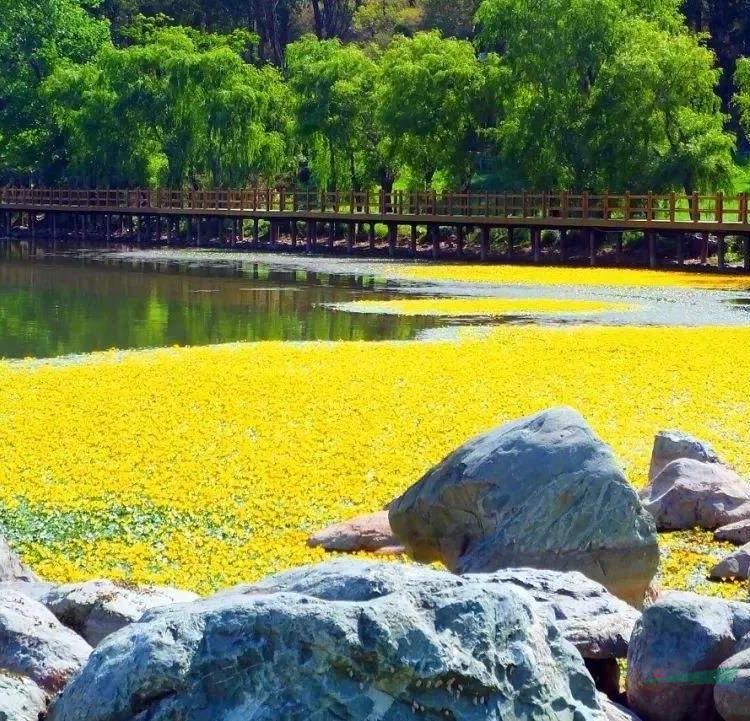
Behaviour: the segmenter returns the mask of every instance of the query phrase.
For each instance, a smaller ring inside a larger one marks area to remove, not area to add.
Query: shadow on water
[[[415,338],[420,331],[441,325],[440,319],[344,313],[324,306],[362,298],[385,299],[396,297],[368,275],[337,275],[296,270],[276,270],[262,263],[216,265],[185,261],[126,260],[94,254],[32,256],[16,249],[0,257],[0,356],[6,358],[47,357],[115,348],[141,348],[180,345],[199,345],[237,341],[285,340],[405,340]]]

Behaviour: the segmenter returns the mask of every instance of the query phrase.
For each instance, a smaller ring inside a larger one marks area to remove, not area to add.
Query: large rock
[[[721,463],[720,459],[710,444],[682,432],[673,430],[666,430],[656,434],[653,447],[648,478],[649,482],[656,478],[667,465],[676,460],[683,459],[690,459],[706,463]]]
[[[0,582],[7,581],[39,581],[38,576],[27,566],[23,563],[19,557],[10,547],[5,539],[0,536]]]
[[[745,650],[734,654],[720,665],[714,687],[714,702],[717,710],[724,721],[750,721],[750,650]]]
[[[600,697],[600,703],[604,712],[607,721],[641,721],[634,713],[622,706],[612,701],[602,694]]]
[[[719,541],[726,541],[742,545],[750,543],[750,517],[717,528],[714,534],[714,538]]]
[[[710,574],[711,578],[720,579],[732,579],[747,580],[750,574],[750,543],[736,550],[714,566],[711,570]]]
[[[719,717],[714,704],[714,685],[721,676],[718,667],[735,652],[737,643],[750,631],[750,605],[686,593],[670,593],[645,610],[631,637],[628,656],[627,687],[629,706],[648,721],[718,721]]]
[[[461,573],[490,572],[503,568],[519,566],[580,571],[630,603],[639,606],[658,566],[659,555],[654,523],[626,479],[611,450],[599,440],[580,415],[570,408],[555,408],[507,424],[471,440],[440,463],[390,506],[390,523],[397,536],[419,561],[442,561],[450,569]]]
[[[288,721],[313,718],[317,721],[411,721],[415,718],[478,721],[494,719],[534,719],[538,721],[605,721],[595,689],[578,653],[537,608],[531,596],[509,584],[483,584],[414,565],[385,564],[382,573],[375,566],[346,561],[365,570],[361,582],[342,580],[336,590],[328,581],[330,564],[304,569],[309,588],[321,587],[321,596],[278,590],[287,583],[282,576],[253,588],[229,592],[183,606],[149,611],[142,620],[110,636],[98,647],[81,673],[69,684],[51,709],[48,721],[164,721],[182,718],[192,721]],[[394,573],[404,582],[401,588],[391,586]],[[327,579],[317,585],[318,575]]]
[[[646,508],[654,517],[658,528],[664,530],[677,530],[698,527],[712,530],[730,523],[750,517],[750,485],[741,480],[735,472],[719,464],[706,463],[690,459],[682,459],[671,462],[641,493],[641,498]]]
[[[66,584],[51,588],[41,599],[44,604],[63,624],[77,632],[92,646],[96,646],[108,635],[137,620],[148,610],[157,607],[196,600],[198,596],[194,593],[171,588],[149,587],[138,588],[121,586],[110,581],[101,580],[82,583]]]
[[[40,716],[45,711],[47,703],[47,696],[41,688],[28,678],[12,674],[8,674],[0,669],[0,721],[39,721]]]
[[[308,545],[312,547],[321,547],[328,551],[351,552],[363,551],[368,552],[399,552],[402,548],[400,543],[393,533],[389,523],[387,510],[358,517],[332,525],[314,534],[308,540]]]
[[[61,624],[44,606],[25,595],[11,591],[0,594],[0,668],[4,673],[28,678],[42,689],[50,693],[58,692],[76,671],[86,662],[92,648],[78,635]]]

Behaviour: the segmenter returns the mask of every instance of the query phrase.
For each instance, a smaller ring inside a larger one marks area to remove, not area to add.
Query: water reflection
[[[348,314],[324,306],[361,298],[384,299],[395,297],[367,275],[335,275],[295,270],[275,270],[261,263],[218,266],[184,261],[160,262],[85,255],[32,257],[20,255],[0,257],[0,356],[8,358],[53,356],[114,348],[140,348],[176,345],[198,345],[235,341],[284,340],[349,340],[412,339],[420,331],[441,324],[438,319]]]

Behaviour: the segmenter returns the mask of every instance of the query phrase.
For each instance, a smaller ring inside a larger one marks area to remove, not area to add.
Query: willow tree
[[[449,185],[468,186],[473,175],[481,107],[487,94],[487,80],[491,75],[489,66],[478,59],[470,42],[453,39],[445,39],[437,31],[420,33],[411,38],[397,37],[383,55],[380,64],[381,81],[376,95],[378,120],[392,143],[397,160],[422,187],[430,187],[437,172],[441,173]]]
[[[378,76],[378,66],[362,49],[354,45],[346,45],[335,39],[321,41],[309,36],[290,45],[287,50],[288,77],[296,114],[296,132],[311,162],[317,181],[334,189],[342,185],[355,189],[363,188],[368,180],[369,170],[368,157],[375,150],[379,140],[373,124],[373,98]]]
[[[0,0],[0,101],[0,163],[7,174],[36,174],[40,180],[48,181],[55,178],[61,153],[60,140],[48,122],[50,110],[40,90],[43,84],[59,66],[67,61],[84,62],[90,59],[109,38],[108,23],[93,18],[79,0]]]
[[[286,167],[289,113],[287,92],[278,71],[247,65],[223,36],[203,35],[180,28],[159,29],[147,42],[122,49],[107,46],[88,64],[77,66],[70,64],[58,70],[45,87],[54,104],[56,121],[67,139],[69,158],[68,177],[91,183],[236,186],[274,177]]]
[[[492,132],[507,173],[515,176],[516,184],[543,188],[566,187],[623,190],[697,189],[720,186],[728,181],[732,161],[733,137],[726,133],[716,90],[719,75],[711,52],[702,45],[701,39],[688,31],[672,0],[540,0],[531,11],[526,0],[483,0],[477,15],[481,47],[501,53],[505,81],[501,90],[500,120]]]

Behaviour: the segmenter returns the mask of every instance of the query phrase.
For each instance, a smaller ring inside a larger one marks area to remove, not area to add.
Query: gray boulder
[[[92,648],[79,636],[61,624],[43,605],[23,594],[7,591],[0,595],[0,669],[7,674],[27,677],[43,690],[52,693],[59,691],[87,660]]]
[[[38,576],[27,566],[23,563],[19,557],[10,547],[6,540],[0,536],[0,582],[7,581],[39,581]]]
[[[726,541],[742,545],[750,543],[750,517],[717,528],[713,535],[716,541]]]
[[[625,658],[630,637],[640,612],[609,593],[603,586],[576,572],[561,572],[525,568],[503,569],[492,574],[471,574],[461,577],[451,577],[456,587],[474,583],[481,588],[513,586],[529,594],[543,613],[554,623],[564,637],[577,648],[585,659],[608,659]],[[332,601],[352,600],[402,592],[418,592],[425,579],[422,574],[404,574],[402,565],[371,562],[352,563],[347,559],[338,559],[322,565],[301,567],[270,577],[252,585],[244,585],[225,590],[221,594],[254,594],[260,592],[292,592]],[[438,578],[440,587],[444,587],[448,580],[441,574]]]
[[[654,523],[626,479],[611,450],[595,435],[578,412],[568,408],[555,408],[507,424],[471,440],[440,463],[391,505],[390,518],[392,529],[414,557],[423,561],[441,561],[451,570],[461,573],[482,573],[510,567],[524,566],[565,571],[578,570],[632,605],[640,606],[658,565],[659,555]]]
[[[38,721],[41,714],[45,711],[47,704],[47,695],[31,680],[22,676],[6,673],[0,669],[0,721]]]
[[[106,636],[139,619],[148,610],[156,607],[193,601],[198,598],[196,593],[171,588],[145,587],[138,588],[122,586],[105,580],[68,584],[53,587],[41,599],[42,603],[66,626],[74,630],[93,646],[97,646]]]
[[[287,721],[314,718],[318,721],[411,721],[415,718],[483,721],[493,719],[535,719],[539,721],[605,721],[593,683],[578,653],[560,635],[527,594],[509,584],[479,584],[447,573],[411,565],[383,564],[382,574],[375,566],[346,561],[364,570],[360,581],[332,586],[330,564],[306,568],[307,586],[321,589],[320,596],[279,590],[286,582],[283,575],[271,581],[180,606],[149,611],[142,620],[108,637],[52,706],[48,721],[165,721],[183,717],[192,721]],[[401,588],[391,586],[394,569],[403,581]],[[346,578],[358,577],[354,570]]]
[[[653,447],[648,478],[649,482],[658,476],[665,467],[675,460],[684,459],[690,459],[706,463],[721,463],[720,459],[710,444],[682,432],[673,430],[666,430],[656,434]]]
[[[628,655],[627,690],[629,706],[648,721],[720,721],[714,702],[714,686],[721,677],[718,667],[735,652],[737,642],[750,631],[750,605],[686,593],[670,593],[644,610],[631,638]]]
[[[39,581],[25,582],[27,581],[4,581],[0,583],[0,597],[8,592],[13,592],[20,593],[42,603],[49,592],[55,588],[55,584],[47,582]]]
[[[308,540],[308,545],[312,547],[321,547],[328,551],[351,552],[363,551],[368,552],[397,552],[403,548],[391,529],[387,510],[365,515],[332,525],[312,535]]]
[[[671,462],[641,493],[641,498],[646,508],[654,517],[658,528],[662,530],[678,530],[699,527],[711,530],[739,520],[750,518],[750,485],[743,481],[734,471],[718,464],[702,462],[690,459],[682,459]]]
[[[736,653],[720,665],[713,691],[715,706],[723,721],[750,721],[750,649]]]
[[[735,579],[744,580],[748,579],[750,572],[750,543],[736,550],[714,566],[711,570],[710,577],[716,579]]]
[[[601,693],[599,699],[607,721],[640,721],[640,719],[633,713],[621,705],[614,702]]]

